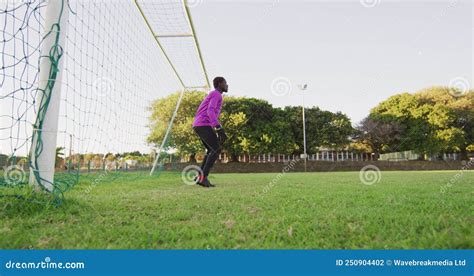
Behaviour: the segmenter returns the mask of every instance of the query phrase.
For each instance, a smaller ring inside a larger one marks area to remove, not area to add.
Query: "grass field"
[[[60,207],[46,206],[33,202],[7,197],[0,197],[0,248],[213,248],[310,248],[314,249],[331,248],[474,248],[474,172],[464,172],[444,193],[440,193],[440,186],[445,186],[459,171],[382,172],[380,182],[373,185],[363,185],[359,179],[359,172],[289,173],[281,176],[265,194],[264,189],[278,175],[274,173],[250,174],[216,174],[210,179],[219,186],[211,189],[184,185],[178,173],[164,173],[157,177],[149,177],[132,173],[121,174],[117,179],[103,178],[98,174],[82,177],[80,183],[66,194],[66,200]],[[91,186],[91,182],[99,178],[101,183]]]

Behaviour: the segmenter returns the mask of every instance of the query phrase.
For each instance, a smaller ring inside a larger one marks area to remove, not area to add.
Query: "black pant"
[[[199,126],[194,128],[195,131],[200,138],[205,147],[206,147],[207,151],[202,164],[201,167],[204,176],[207,177],[209,174],[210,170],[213,166],[217,159],[221,151],[221,147],[220,147],[217,135],[211,126]]]

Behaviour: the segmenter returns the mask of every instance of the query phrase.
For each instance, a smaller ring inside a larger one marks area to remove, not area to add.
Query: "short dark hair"
[[[220,77],[215,77],[213,81],[213,84],[214,88],[217,88],[221,82],[225,81],[225,78],[218,76]]]

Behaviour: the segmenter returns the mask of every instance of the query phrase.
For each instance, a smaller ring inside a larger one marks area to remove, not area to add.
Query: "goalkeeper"
[[[206,187],[215,187],[208,179],[209,172],[218,158],[221,150],[221,146],[227,138],[224,130],[218,120],[221,111],[223,99],[222,94],[228,91],[228,85],[226,81],[223,77],[216,77],[213,81],[214,90],[209,93],[201,103],[197,111],[192,125],[194,130],[197,134],[206,148],[207,151],[202,163],[201,168],[202,172],[196,178],[196,184]]]

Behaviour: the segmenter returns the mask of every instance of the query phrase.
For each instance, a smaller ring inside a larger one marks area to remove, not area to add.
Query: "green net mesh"
[[[183,91],[184,86],[195,87],[205,86],[207,81],[200,60],[185,7],[181,1],[90,1],[68,0],[46,1],[42,0],[14,1],[7,0],[0,3],[1,60],[0,79],[0,186],[11,189],[3,189],[2,193],[17,193],[19,189],[30,189],[27,184],[33,179],[40,184],[37,188],[49,191],[55,200],[61,200],[65,192],[75,185],[81,177],[92,182],[102,175],[101,182],[112,181],[130,171],[148,176],[160,144],[146,142],[150,132],[149,119],[151,102],[177,91]],[[34,157],[40,155],[49,141],[44,142],[42,130],[44,119],[50,109],[50,100],[53,89],[60,85],[61,94],[59,106],[54,182],[50,183],[54,189],[45,189],[45,180],[37,168],[41,166]],[[156,171],[177,170],[178,155],[165,142]],[[47,6],[49,2],[61,5],[61,15],[67,15],[66,23],[59,24],[60,20],[49,28],[45,28]],[[42,89],[39,84],[40,66],[43,59],[48,59],[51,63],[47,85]],[[47,37],[53,37],[55,42],[49,50],[42,47]],[[65,34],[63,46],[59,42],[60,31]],[[63,74],[61,80],[57,79],[59,73]],[[177,33],[186,35],[178,38]]]

